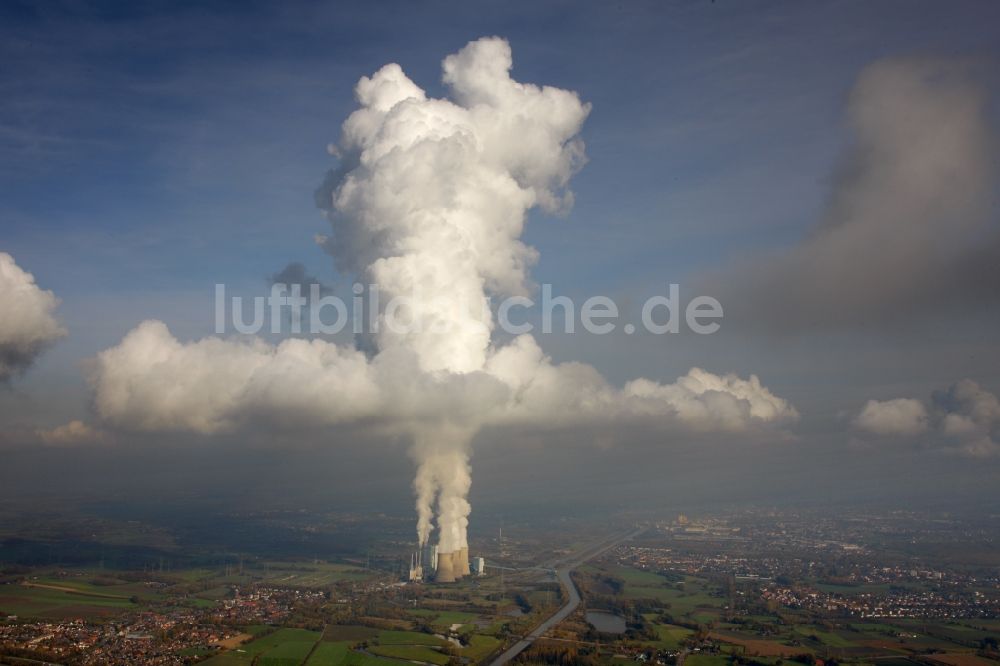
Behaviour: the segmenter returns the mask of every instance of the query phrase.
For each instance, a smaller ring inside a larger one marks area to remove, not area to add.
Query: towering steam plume
[[[473,433],[466,429],[444,428],[425,428],[417,431],[412,451],[418,467],[414,485],[418,518],[417,532],[421,547],[428,542],[432,528],[433,504],[437,496],[438,502],[439,550],[450,554],[468,546],[466,532],[471,507],[467,499],[471,483],[468,446]]]
[[[518,83],[510,78],[511,52],[505,40],[489,38],[473,42],[444,61],[444,78],[452,99],[430,99],[394,63],[359,81],[356,91],[360,107],[343,124],[340,176],[329,181],[324,198],[334,235],[322,241],[340,268],[379,288],[378,330],[372,331],[373,355],[320,340],[288,339],[275,346],[262,341],[210,338],[183,344],[160,321],[144,321],[117,346],[101,353],[93,367],[94,406],[106,426],[135,430],[188,430],[209,434],[269,422],[282,426],[360,424],[410,437],[417,468],[415,482],[418,539],[425,545],[437,526],[439,581],[467,574],[471,439],[484,425],[545,427],[641,421],[659,426],[734,432],[797,419],[797,411],[754,377],[719,376],[696,368],[670,385],[639,378],[618,389],[609,385],[594,368],[578,363],[553,364],[529,334],[500,347],[490,344],[494,321],[486,304],[487,295],[528,294],[527,270],[537,253],[520,241],[527,211],[536,205],[553,212],[572,205],[567,181],[583,160],[583,146],[576,136],[589,110],[573,92]]]
[[[402,347],[412,351],[424,373],[482,371],[487,361],[493,324],[487,306],[487,291],[501,295],[526,293],[526,268],[536,254],[519,240],[528,208],[538,205],[553,211],[571,202],[565,186],[584,155],[581,141],[574,139],[590,109],[573,92],[518,83],[509,76],[513,58],[507,41],[489,37],[472,43],[443,61],[444,79],[454,100],[431,99],[393,63],[357,84],[356,94],[361,107],[345,121],[340,148],[346,164],[357,164],[332,188],[330,213],[335,235],[325,242],[344,271],[357,271],[389,300],[407,299],[406,326],[392,326],[383,310],[376,338],[379,351]],[[452,423],[442,422],[416,428],[413,454],[419,466],[415,483],[420,545],[430,538],[432,503],[437,496],[440,552],[458,552],[467,547],[469,473],[468,446],[479,422]]]

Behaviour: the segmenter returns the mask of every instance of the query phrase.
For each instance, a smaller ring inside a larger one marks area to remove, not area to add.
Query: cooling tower
[[[452,583],[456,581],[456,574],[454,565],[454,561],[456,553],[438,553],[438,565],[435,580],[439,583]]]
[[[468,547],[463,547],[454,554],[456,559],[454,566],[456,577],[460,577],[470,575],[470,568]]]

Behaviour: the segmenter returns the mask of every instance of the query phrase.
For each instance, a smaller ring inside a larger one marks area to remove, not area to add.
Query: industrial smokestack
[[[438,565],[435,580],[439,583],[452,583],[456,581],[454,562],[454,557],[455,553],[438,553]]]
[[[456,560],[455,565],[456,576],[460,577],[463,576],[467,576],[471,573],[470,568],[468,547],[463,547],[455,553]]]

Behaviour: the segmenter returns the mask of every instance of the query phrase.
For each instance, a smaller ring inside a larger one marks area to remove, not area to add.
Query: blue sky
[[[358,78],[394,61],[431,94],[441,95],[440,60],[476,37],[497,34],[511,41],[515,79],[573,89],[594,106],[583,130],[589,162],[573,181],[576,205],[565,219],[534,214],[524,239],[542,254],[531,276],[567,294],[607,293],[626,300],[658,292],[669,282],[684,283],[741,257],[794,244],[816,226],[830,197],[840,157],[851,139],[844,122],[846,98],[865,65],[887,56],[923,55],[995,59],[1000,48],[1000,6],[990,2],[718,2],[529,3],[89,3],[4,3],[0,11],[0,246],[63,300],[59,316],[70,331],[5,398],[0,414],[18,425],[55,424],[88,414],[88,398],[80,364],[148,317],[163,319],[183,339],[211,333],[213,284],[261,293],[267,276],[296,260],[331,284],[345,281],[311,237],[329,230],[314,203],[314,192],[335,160],[325,151],[354,105],[352,90]],[[624,347],[619,339],[542,339],[549,354],[590,362],[616,382],[641,373],[668,380],[697,363],[715,371],[757,372],[827,424],[868,397],[919,394],[977,372],[980,383],[997,388],[998,372],[981,361],[998,357],[990,335],[993,310],[983,323],[959,334],[938,320],[900,343],[863,332],[811,334],[782,344],[733,332],[714,340],[638,340]]]

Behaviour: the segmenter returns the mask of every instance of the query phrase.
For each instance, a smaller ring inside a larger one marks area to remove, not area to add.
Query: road
[[[637,529],[613,537],[584,550],[582,554],[573,557],[571,561],[555,568],[557,577],[568,593],[568,602],[546,620],[539,625],[530,633],[500,655],[492,662],[490,666],[501,666],[509,662],[526,649],[535,641],[574,612],[579,606],[581,599],[577,588],[570,575],[573,569],[605,552],[623,541],[642,533],[645,529]]]

